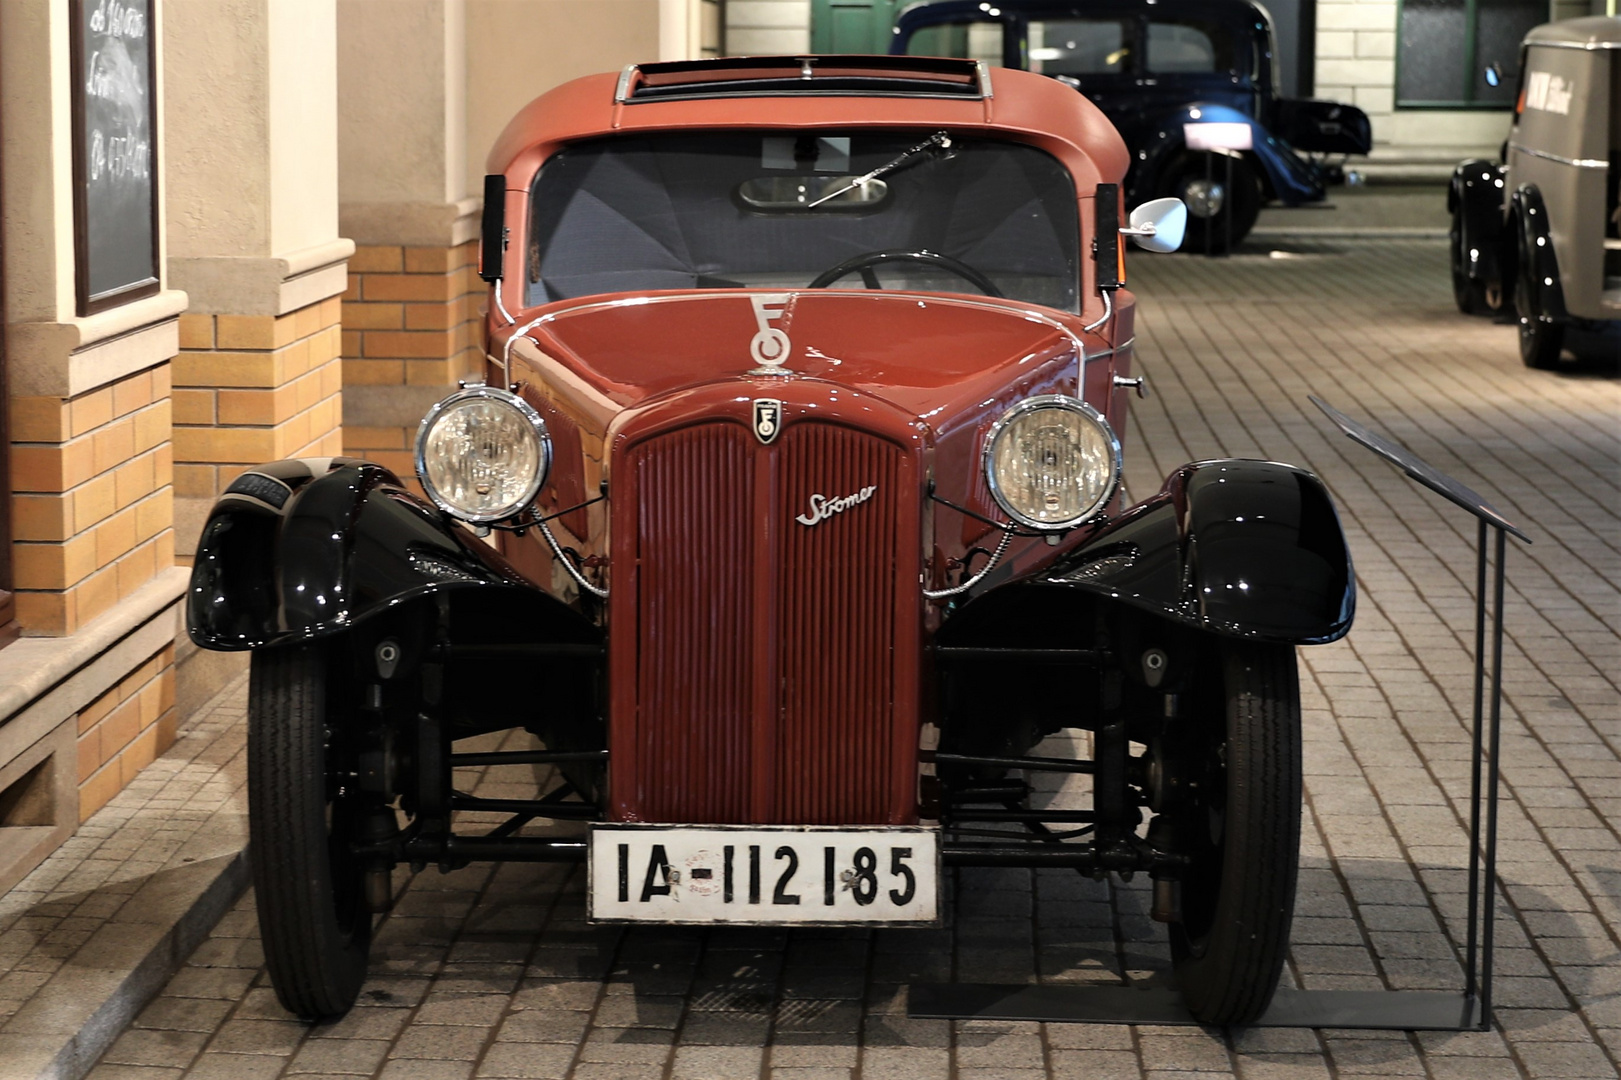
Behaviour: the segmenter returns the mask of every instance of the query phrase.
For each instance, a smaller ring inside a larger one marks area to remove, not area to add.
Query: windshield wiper
[[[864,186],[872,181],[892,172],[913,158],[934,148],[949,149],[951,145],[951,138],[946,131],[940,131],[883,165],[859,177],[854,178],[847,184],[805,205],[808,210]]]

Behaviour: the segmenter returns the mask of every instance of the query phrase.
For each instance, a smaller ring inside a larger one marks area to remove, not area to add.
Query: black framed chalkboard
[[[71,0],[73,100],[75,139],[75,233],[78,309],[81,316],[152,294],[159,290],[154,0]]]

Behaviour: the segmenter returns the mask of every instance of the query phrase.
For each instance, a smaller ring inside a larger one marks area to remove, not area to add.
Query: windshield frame
[[[653,140],[690,138],[853,137],[869,140],[892,139],[904,163],[886,153],[878,171],[891,182],[920,163],[935,161],[937,146],[918,152],[944,135],[947,147],[953,141],[947,132],[910,125],[880,126],[858,123],[812,127],[685,128],[601,134],[554,144],[530,175],[521,196],[524,212],[519,254],[522,309],[619,293],[681,292],[717,288],[772,288],[796,291],[807,288],[817,275],[805,272],[806,281],[792,285],[743,282],[719,283],[702,273],[693,284],[660,286],[632,285],[553,295],[542,285],[536,294],[555,233],[543,240],[540,232],[549,223],[555,229],[560,218],[543,213],[538,200],[550,169],[573,150],[641,142],[645,148]],[[1041,158],[1046,164],[1038,177],[1049,186],[1030,191],[1047,209],[1040,222],[1050,233],[1061,260],[1061,271],[1002,269],[988,274],[1051,282],[1058,300],[1011,291],[1007,298],[1077,315],[1086,306],[1087,259],[1085,205],[1091,194],[1068,160],[1043,140],[1020,137],[1021,133],[1003,130],[968,129],[953,138],[976,154],[1000,144]],[[773,210],[753,211],[752,218],[865,218],[884,211],[889,199],[878,199],[871,208],[843,209],[834,207],[802,214]],[[985,295],[965,282],[958,288],[893,286],[881,291],[931,293],[983,299]],[[1002,235],[1005,220],[984,233],[982,239]],[[852,179],[861,174],[853,166],[847,171]],[[776,273],[802,273],[797,268]],[[626,265],[625,274],[640,268]],[[873,252],[883,246],[874,239]]]

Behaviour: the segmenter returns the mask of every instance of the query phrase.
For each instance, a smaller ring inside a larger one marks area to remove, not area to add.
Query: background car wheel
[[[248,751],[251,862],[266,963],[278,998],[286,1010],[309,1020],[343,1015],[354,1003],[366,974],[373,920],[363,901],[364,869],[348,848],[362,815],[356,799],[343,796],[329,777],[335,703],[329,690],[324,656],[312,647],[273,647],[254,651],[250,671]]]
[[[1228,251],[1229,217],[1231,244],[1236,246],[1247,236],[1257,221],[1262,201],[1261,185],[1254,168],[1247,159],[1206,152],[1186,152],[1169,171],[1162,195],[1181,198],[1188,208],[1187,230],[1181,250],[1193,253]],[[1231,162],[1231,185],[1227,179],[1227,164]]]
[[[1468,276],[1462,236],[1462,210],[1454,212],[1449,238],[1451,275],[1455,304],[1460,312],[1471,315],[1489,315],[1494,313],[1501,304],[1500,291],[1488,283],[1471,280]],[[1493,304],[1494,297],[1498,302]]]
[[[1245,1024],[1258,1018],[1271,1001],[1286,957],[1296,889],[1302,799],[1299,694],[1295,652],[1291,646],[1223,640],[1201,701],[1208,728],[1189,830],[1193,864],[1182,886],[1181,922],[1171,924],[1171,944],[1177,980],[1186,1004],[1197,1020],[1213,1025]],[[1225,709],[1224,725],[1209,712]]]

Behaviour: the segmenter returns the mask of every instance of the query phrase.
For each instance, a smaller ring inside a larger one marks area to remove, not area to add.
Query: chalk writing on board
[[[76,18],[79,137],[78,153],[81,305],[92,306],[106,297],[144,294],[142,286],[156,287],[156,256],[153,134],[151,0],[79,0]]]

